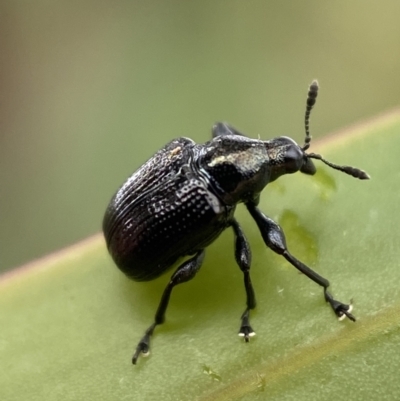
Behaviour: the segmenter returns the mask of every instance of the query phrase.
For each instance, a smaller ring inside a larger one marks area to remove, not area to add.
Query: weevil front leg
[[[164,291],[156,313],[153,324],[149,326],[144,335],[138,344],[131,363],[136,364],[137,360],[141,354],[147,356],[150,351],[150,339],[157,325],[164,323],[165,319],[165,315],[169,302],[172,290],[177,285],[186,282],[194,278],[196,274],[199,270],[203,262],[205,253],[203,249],[196,254],[196,255],[182,263],[173,274],[167,286]]]
[[[328,280],[321,276],[290,254],[290,253],[287,249],[285,237],[281,227],[271,219],[265,215],[252,203],[246,204],[247,208],[257,224],[266,245],[275,252],[283,256],[296,268],[316,283],[323,287],[324,291],[325,300],[329,303],[333,310],[340,320],[346,317],[355,322],[356,318],[351,313],[352,306],[335,300],[328,290],[330,284]]]
[[[256,334],[250,325],[249,320],[250,310],[255,308],[256,304],[256,300],[254,291],[250,276],[251,256],[251,251],[247,240],[240,226],[234,218],[231,224],[235,234],[235,257],[236,261],[244,275],[244,283],[247,301],[246,303],[247,307],[241,317],[242,321],[238,335],[244,338],[247,343],[250,338]]]

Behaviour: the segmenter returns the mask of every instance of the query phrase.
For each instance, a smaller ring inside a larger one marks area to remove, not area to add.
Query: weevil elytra
[[[132,360],[135,365],[140,354],[149,354],[150,340],[156,326],[163,323],[172,290],[177,285],[193,279],[203,263],[206,248],[229,226],[233,229],[235,237],[235,259],[244,276],[246,307],[242,315],[239,333],[247,342],[255,334],[249,322],[250,310],[256,307],[256,300],[250,277],[251,253],[248,242],[234,215],[237,203],[244,203],[258,227],[266,245],[323,288],[325,299],[339,318],[356,319],[351,313],[351,305],[335,300],[328,290],[330,282],[311,269],[292,255],[287,248],[284,233],[279,225],[259,210],[258,206],[260,194],[267,184],[283,175],[298,172],[314,175],[316,170],[312,159],[319,160],[332,168],[360,179],[369,179],[368,174],[357,168],[330,163],[320,155],[306,152],[310,146],[309,117],[318,95],[318,82],[313,80],[308,92],[305,116],[305,142],[301,147],[293,139],[283,136],[268,140],[250,139],[226,123],[216,123],[212,129],[212,139],[203,144],[196,144],[193,140],[183,137],[172,140],[140,167],[122,186],[113,197],[106,211],[103,222],[103,230],[109,252],[117,266],[128,276],[137,281],[152,280],[166,271],[181,257],[190,257],[177,267],[165,289],[152,323],[138,344]]]

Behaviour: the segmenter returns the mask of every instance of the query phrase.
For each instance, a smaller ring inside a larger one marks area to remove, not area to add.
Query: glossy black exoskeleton
[[[257,305],[250,277],[251,252],[248,243],[240,226],[234,217],[235,208],[238,203],[244,203],[257,224],[266,245],[323,288],[325,299],[339,318],[347,317],[354,322],[355,318],[351,313],[351,305],[336,301],[328,290],[329,282],[290,254],[287,248],[284,234],[280,226],[258,209],[259,195],[266,185],[283,175],[298,172],[313,175],[317,171],[311,159],[320,160],[331,167],[360,179],[369,179],[364,171],[348,166],[338,166],[327,161],[317,154],[305,152],[310,147],[309,116],[318,94],[318,83],[313,80],[308,93],[305,120],[306,136],[304,145],[300,146],[288,137],[278,137],[270,140],[250,139],[225,123],[217,123],[212,130],[213,139],[203,144],[197,144],[189,138],[180,138],[173,140],[156,153],[125,182],[112,199],[104,216],[103,229],[108,249],[117,266],[129,277],[138,281],[152,280],[166,271],[181,257],[193,255],[178,266],[163,293],[154,321],[138,344],[132,360],[135,365],[140,354],[148,354],[151,335],[157,325],[163,323],[172,290],[176,285],[191,280],[199,270],[203,261],[205,249],[228,227],[232,227],[235,235],[235,258],[243,273],[247,300],[247,307],[242,315],[239,333],[247,341],[255,334],[249,322],[249,311]]]

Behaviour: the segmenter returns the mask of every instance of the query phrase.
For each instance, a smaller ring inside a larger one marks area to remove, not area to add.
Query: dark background
[[[286,134],[301,143],[304,137],[303,118],[307,86],[313,78],[319,78],[321,93],[311,126],[312,135],[317,138],[331,131],[373,115],[399,104],[400,82],[400,2],[396,0],[367,1],[363,0],[324,2],[314,0],[291,2],[257,0],[235,1],[204,0],[200,1],[115,1],[91,0],[50,2],[2,0],[0,11],[0,270],[6,270],[81,239],[99,230],[105,208],[111,196],[124,179],[167,141],[177,136],[188,136],[200,142],[208,140],[212,123],[219,120],[228,121],[251,136],[265,138]]]

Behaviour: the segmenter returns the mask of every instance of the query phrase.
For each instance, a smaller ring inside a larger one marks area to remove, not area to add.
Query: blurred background
[[[158,149],[175,136],[188,136],[199,142],[208,141],[212,124],[216,121],[227,121],[250,136],[267,139],[279,135],[288,135],[302,143],[304,135],[303,120],[307,87],[313,78],[318,78],[322,89],[312,118],[311,131],[315,139],[339,128],[375,115],[400,104],[400,2],[396,0],[366,1],[362,0],[326,2],[309,0],[287,2],[262,0],[230,1],[101,0],[57,1],[2,0],[0,7],[0,271],[5,271],[77,241],[100,230],[103,214],[110,198],[122,182]]]

